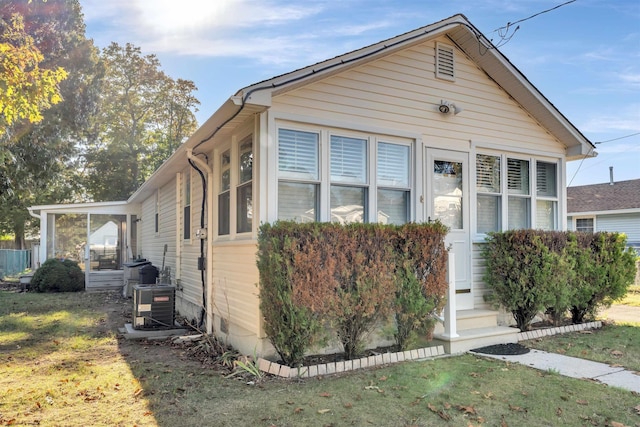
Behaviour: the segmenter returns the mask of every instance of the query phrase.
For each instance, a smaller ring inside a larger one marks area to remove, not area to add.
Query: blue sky
[[[230,96],[242,87],[403,33],[459,13],[463,14],[496,45],[501,41],[499,28],[562,4],[568,0],[297,0],[80,0],[87,26],[87,35],[102,49],[112,41],[122,44],[129,42],[141,48],[144,54],[157,54],[164,71],[173,77],[193,80],[199,89],[195,96],[202,102],[197,117],[201,124]],[[615,140],[597,145],[598,157],[570,163],[566,180],[574,185],[609,182],[609,166],[614,166],[615,180],[640,179],[640,135],[629,136],[640,132],[640,2],[636,0],[576,0],[568,4],[520,23],[517,31],[507,33],[511,38],[499,50],[579,129],[593,142]]]

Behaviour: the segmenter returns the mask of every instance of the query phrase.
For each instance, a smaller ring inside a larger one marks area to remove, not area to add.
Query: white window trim
[[[577,226],[577,221],[580,219],[591,219],[593,222],[593,233],[597,232],[596,216],[594,215],[579,215],[581,216],[577,216],[573,217],[572,221],[573,229],[574,231],[578,231]]]
[[[566,226],[563,219],[563,198],[563,188],[564,184],[563,171],[563,160],[559,158],[552,158],[530,150],[519,152],[496,150],[497,144],[490,144],[479,146],[472,142],[472,148],[470,152],[470,165],[472,165],[470,173],[471,183],[471,205],[477,208],[477,200],[478,192],[476,188],[477,179],[476,158],[478,154],[500,157],[501,167],[500,176],[501,216],[501,232],[508,231],[508,196],[526,197],[530,199],[530,229],[536,229],[536,214],[537,200],[557,201],[556,224],[556,230],[563,230]],[[508,194],[507,169],[507,158],[529,161],[529,196]],[[556,198],[537,196],[537,162],[551,163],[556,164]],[[472,215],[471,222],[473,242],[484,242],[487,234],[477,232],[477,215]]]
[[[269,197],[274,202],[270,210],[270,222],[278,219],[278,183],[280,179],[278,175],[278,138],[279,130],[283,129],[314,133],[319,134],[319,173],[318,180],[299,180],[284,178],[285,181],[311,183],[319,185],[319,222],[327,222],[331,220],[330,194],[330,187],[332,183],[330,179],[330,136],[334,135],[364,139],[368,141],[367,150],[368,159],[367,164],[367,185],[356,185],[367,189],[367,222],[377,222],[377,189],[402,189],[399,187],[377,186],[377,143],[381,142],[409,146],[409,187],[404,190],[409,192],[408,222],[416,220],[416,210],[415,206],[416,194],[421,190],[417,188],[416,167],[416,147],[421,141],[415,136],[394,135],[390,132],[376,132],[365,128],[359,129],[347,129],[335,127],[329,124],[323,125],[293,122],[289,120],[270,117],[270,123],[273,123],[272,144],[272,150],[273,156],[270,160],[274,171],[272,183],[269,188],[273,196]],[[352,185],[343,183],[333,183],[337,185]]]
[[[256,147],[254,135],[251,132],[235,140],[234,142],[235,148],[235,163],[233,160],[233,149],[232,152],[232,169],[236,170],[231,174],[235,176],[235,183],[234,190],[235,204],[230,206],[230,210],[234,213],[233,217],[234,223],[233,233],[234,237],[237,235],[251,235],[255,228],[255,220],[256,216],[255,207],[255,180],[256,172],[255,168],[256,162]],[[237,217],[238,213],[237,194],[239,188],[247,184],[247,182],[250,182],[252,193],[253,215],[251,230],[239,233],[237,230]],[[251,152],[253,156],[252,171],[252,177],[250,181],[240,183],[240,146],[248,140],[250,140],[251,144]]]

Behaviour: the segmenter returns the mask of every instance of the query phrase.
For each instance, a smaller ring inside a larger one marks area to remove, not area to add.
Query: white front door
[[[450,229],[444,241],[446,245],[455,256],[455,273],[456,305],[458,310],[472,309],[474,297],[471,276],[471,257],[469,195],[469,167],[468,153],[455,151],[426,148],[425,187],[427,191],[426,221],[432,221],[438,219]]]

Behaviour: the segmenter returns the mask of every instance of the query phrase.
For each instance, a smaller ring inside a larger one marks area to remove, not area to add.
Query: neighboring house
[[[570,230],[593,232],[605,231],[626,233],[628,246],[640,251],[640,179],[615,182],[612,177],[609,183],[569,187],[567,189],[567,204],[568,226]]]
[[[159,266],[167,244],[166,260],[177,288],[177,308],[184,317],[197,318],[204,303],[207,329],[245,353],[267,355],[274,353],[265,336],[259,305],[256,241],[259,224],[284,219],[303,221],[377,221],[386,223],[423,222],[439,219],[451,228],[446,240],[455,258],[454,281],[445,329],[437,330],[450,352],[462,351],[482,343],[515,342],[514,328],[497,327],[497,315],[484,300],[486,289],[482,279],[481,247],[487,232],[512,228],[566,229],[566,162],[592,154],[594,146],[462,15],[458,15],[399,36],[241,89],[221,106],[125,203],[114,207],[126,210],[127,242],[138,245],[127,253],[140,254]],[[32,207],[33,214],[50,217],[63,207]],[[43,250],[40,258],[51,256]]]

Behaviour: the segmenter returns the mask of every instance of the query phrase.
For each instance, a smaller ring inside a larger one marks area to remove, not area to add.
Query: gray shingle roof
[[[567,188],[567,210],[568,214],[582,212],[593,212],[617,210],[640,208],[640,179],[621,181],[612,184],[608,183],[589,185],[570,187]]]

